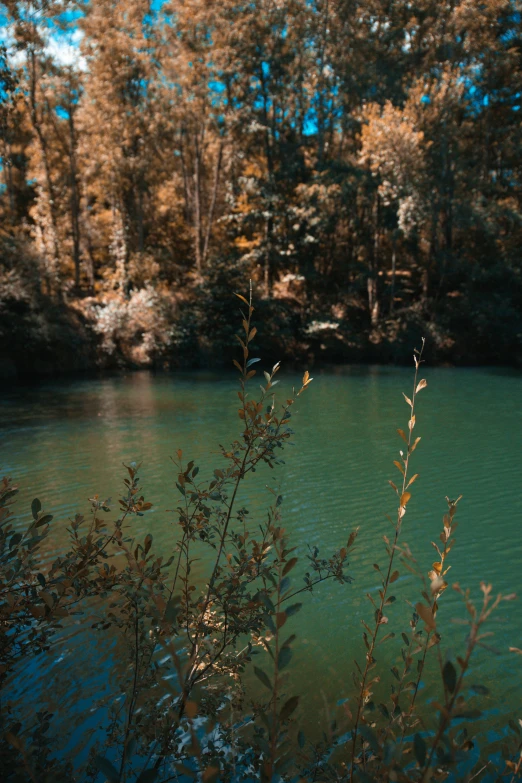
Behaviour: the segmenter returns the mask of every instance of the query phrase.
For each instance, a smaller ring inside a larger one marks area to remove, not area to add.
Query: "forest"
[[[235,338],[226,315],[234,291],[243,291],[253,279],[267,355],[299,361],[404,363],[423,335],[431,364],[518,364],[522,363],[521,192],[521,13],[516,0],[239,0],[157,2],[144,0],[6,1],[0,5],[0,324],[2,377],[110,368],[209,366],[231,361]]]

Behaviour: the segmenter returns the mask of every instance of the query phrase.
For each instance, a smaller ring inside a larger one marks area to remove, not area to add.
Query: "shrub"
[[[279,364],[266,371],[259,396],[248,393],[259,359],[250,355],[255,335],[252,300],[238,295],[243,305],[241,360],[234,363],[239,372],[239,436],[229,445],[220,447],[220,461],[209,481],[200,480],[198,465],[176,452],[178,502],[174,540],[168,557],[155,551],[153,537],[134,534],[132,521],[152,507],[140,490],[139,465],[129,464],[118,516],[113,519],[109,502],[93,496],[89,516],[76,515],[69,526],[69,549],[45,569],[40,555],[42,542],[52,534],[53,519],[35,499],[26,531],[15,529],[10,510],[18,489],[7,477],[0,488],[0,687],[8,695],[10,678],[17,676],[29,654],[44,655],[77,613],[95,610],[99,619],[89,629],[99,645],[113,628],[125,641],[128,663],[118,682],[122,697],[111,708],[103,740],[92,744],[88,763],[80,768],[62,754],[59,738],[53,735],[53,716],[37,704],[34,725],[22,725],[13,705],[1,707],[0,772],[4,781],[39,781],[105,779],[113,783],[163,781],[428,781],[448,778],[516,780],[522,776],[522,731],[514,720],[507,727],[500,746],[488,744],[472,726],[480,712],[465,680],[470,660],[493,611],[514,595],[493,597],[491,587],[483,583],[479,605],[456,584],[468,613],[468,638],[459,656],[444,656],[438,620],[455,540],[457,500],[448,500],[433,566],[425,577],[401,536],[416,475],[411,468],[420,439],[416,435],[417,397],[428,385],[419,375],[423,354],[416,351],[413,390],[405,399],[409,411],[406,429],[397,431],[404,444],[395,465],[401,480],[390,483],[398,501],[392,537],[385,537],[385,564],[374,564],[381,585],[363,627],[366,654],[353,673],[354,690],[344,705],[344,718],[329,725],[320,743],[306,738],[299,726],[300,698],[289,690],[288,677],[295,637],[291,627],[304,599],[326,579],[349,585],[348,557],[357,542],[357,530],[351,531],[344,546],[326,558],[312,547],[301,580],[297,552],[281,524],[282,497],[273,489],[265,520],[256,530],[249,521],[249,510],[238,503],[240,485],[263,464],[275,470],[292,435],[290,424],[295,401],[312,381],[306,371],[301,385],[278,407],[273,396]],[[412,606],[410,626],[402,631],[402,666],[391,668],[388,702],[374,703],[377,683],[385,676],[378,656],[381,645],[394,643],[392,591],[402,567],[420,576],[423,598]],[[426,659],[435,654],[441,674],[439,700],[426,706],[421,698]],[[249,708],[245,696],[249,672],[259,680],[260,694]],[[204,551],[211,554],[210,567],[202,581],[195,574],[194,564]],[[487,688],[473,685],[480,696]]]

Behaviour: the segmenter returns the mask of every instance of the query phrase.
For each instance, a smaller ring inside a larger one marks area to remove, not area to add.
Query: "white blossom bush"
[[[92,329],[101,339],[100,350],[107,358],[118,355],[139,366],[147,366],[162,355],[170,345],[172,337],[169,314],[172,303],[165,293],[159,291],[149,283],[145,287],[131,291],[128,299],[119,293],[101,304],[91,307]]]

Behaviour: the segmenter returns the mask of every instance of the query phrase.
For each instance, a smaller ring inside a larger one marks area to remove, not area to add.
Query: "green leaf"
[[[176,769],[184,775],[190,778],[195,779],[196,779],[197,775],[197,773],[186,765],[180,763],[176,763],[175,765]]]
[[[451,661],[447,661],[443,668],[442,675],[444,684],[451,694],[455,691],[457,679],[457,674],[456,670]]]
[[[289,663],[292,657],[292,651],[290,647],[283,647],[280,651],[278,657],[278,666],[279,670],[283,670]]]
[[[262,683],[268,690],[272,691],[272,685],[268,676],[263,670],[259,668],[254,666],[254,673]]]
[[[280,593],[283,594],[287,591],[291,583],[290,577],[286,577],[282,579],[282,580],[279,587]]]
[[[136,747],[136,737],[132,735],[126,744],[125,749],[125,755],[126,759],[131,759],[134,754]]]
[[[40,511],[42,507],[40,500],[36,498],[32,500],[31,509],[32,515],[35,521],[36,519],[37,521],[38,514]]]
[[[424,766],[426,758],[427,751],[426,744],[424,740],[419,733],[416,733],[414,737],[413,747],[416,760],[421,768]]]
[[[37,528],[50,523],[53,519],[53,515],[47,514],[46,514],[38,520],[35,526]]]
[[[471,720],[479,718],[483,715],[482,711],[478,709],[463,709],[455,712],[454,714],[456,718],[465,718]]]
[[[287,720],[297,707],[299,703],[299,696],[293,696],[286,702],[282,708],[279,716],[281,721]]]
[[[289,560],[286,563],[283,569],[282,574],[285,577],[296,564],[298,561],[298,557],[294,557]]]
[[[286,613],[289,617],[295,614],[299,611],[302,606],[302,603],[296,603],[286,608]]]
[[[269,612],[275,612],[275,607],[273,603],[267,593],[262,591],[257,594],[257,598],[263,603]]]
[[[367,725],[361,725],[359,730],[364,739],[369,742],[371,748],[377,755],[381,750],[381,748],[377,737],[374,731]]]
[[[174,623],[177,619],[178,614],[179,610],[179,597],[172,597],[168,602],[166,608],[164,612],[164,618],[166,622],[170,623]]]
[[[95,757],[94,762],[95,765],[98,769],[106,778],[111,783],[118,783],[119,779],[119,773],[110,761],[103,757],[99,755]]]
[[[22,539],[22,535],[19,533],[15,533],[11,538],[9,542],[9,548],[12,549],[12,548],[20,543]]]
[[[137,783],[153,783],[157,778],[159,770],[154,769],[149,769],[143,771],[137,779]]]

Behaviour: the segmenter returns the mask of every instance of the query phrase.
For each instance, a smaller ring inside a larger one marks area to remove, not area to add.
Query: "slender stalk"
[[[272,781],[277,750],[278,730],[278,697],[279,675],[279,656],[280,648],[279,644],[280,628],[277,619],[281,610],[281,584],[282,576],[281,561],[279,562],[278,577],[276,616],[275,651],[274,652],[274,683],[272,697],[272,721],[270,743],[270,755],[266,779]]]
[[[461,670],[452,693],[448,701],[448,690],[444,682],[444,689],[446,697],[444,707],[440,712],[440,717],[438,730],[432,742],[429,754],[427,754],[425,762],[421,769],[422,776],[421,781],[429,780],[428,774],[439,743],[451,722],[455,705],[462,688],[465,674],[469,666],[469,662],[476,645],[479,640],[479,632],[481,627],[503,598],[499,594],[488,610],[490,587],[482,583],[484,596],[482,608],[478,619],[476,619],[476,611],[473,605],[468,602],[468,606],[472,619],[465,657],[460,663]]]
[[[135,639],[134,674],[132,692],[126,723],[123,746],[122,755],[119,772],[119,781],[125,781],[125,767],[127,746],[137,695],[137,687],[139,667],[139,619],[137,603],[134,599],[134,608],[135,620],[134,625]]]
[[[415,368],[412,397],[410,402],[410,418],[406,457],[402,459],[405,464],[401,470],[403,477],[402,488],[397,515],[393,544],[390,551],[387,573],[383,583],[383,588],[380,594],[380,603],[376,611],[376,620],[371,639],[366,655],[366,662],[360,686],[355,723],[352,732],[352,741],[350,775],[350,782],[353,781],[359,727],[367,697],[366,692],[369,672],[373,666],[374,660],[373,656],[380,628],[383,623],[384,611],[396,549],[402,526],[402,519],[405,513],[405,505],[402,504],[404,495],[408,485],[408,474],[410,458],[413,451],[412,442],[412,435],[415,421],[414,414],[418,383],[418,372],[422,357],[422,349],[419,357],[415,356]]]

